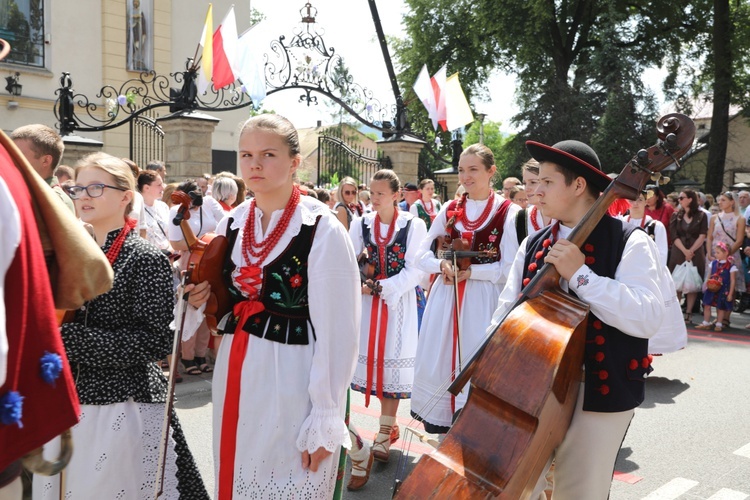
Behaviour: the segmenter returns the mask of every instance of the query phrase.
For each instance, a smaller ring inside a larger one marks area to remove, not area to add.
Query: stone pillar
[[[74,135],[63,136],[64,150],[60,163],[74,167],[79,160],[89,154],[102,151],[103,146],[103,142],[97,140]]]
[[[164,132],[166,157],[165,162],[167,170],[167,182],[178,182],[186,179],[199,177],[204,173],[212,173],[212,135],[220,119],[199,112],[177,113],[156,120]]]
[[[408,182],[418,184],[418,162],[419,154],[426,143],[420,139],[404,136],[393,136],[376,142],[385,155],[389,157],[394,171],[400,179],[402,186]]]
[[[458,188],[458,173],[451,168],[450,168],[434,172],[438,180],[442,182],[446,183],[447,189],[447,200],[443,201],[449,201],[453,198],[457,188]]]

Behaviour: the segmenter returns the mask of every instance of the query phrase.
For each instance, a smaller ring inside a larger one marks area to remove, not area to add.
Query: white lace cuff
[[[184,304],[185,310],[185,320],[182,333],[182,341],[186,341],[193,337],[203,321],[206,304],[202,304],[199,308],[195,308],[191,304]],[[181,318],[177,318],[178,312],[178,305],[175,305],[174,313],[175,317],[169,326],[173,329],[179,328],[178,321],[181,322]]]
[[[351,441],[347,427],[338,409],[319,409],[313,408],[311,413],[304,422],[297,440],[297,448],[301,452],[306,450],[311,453],[322,447],[331,452],[335,452],[340,445],[347,449],[351,449]]]

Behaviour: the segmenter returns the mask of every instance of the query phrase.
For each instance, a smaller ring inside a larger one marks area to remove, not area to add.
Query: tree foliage
[[[696,39],[704,27],[710,5],[709,0],[698,0],[690,3],[637,0],[530,0],[523,2],[512,0],[406,0],[411,10],[403,19],[408,38],[397,45],[396,52],[403,68],[400,77],[404,88],[410,88],[424,63],[433,72],[446,63],[449,74],[458,71],[468,97],[501,99],[509,97],[495,95],[486,83],[491,72],[498,69],[515,74],[519,83],[516,96],[520,111],[512,120],[522,130],[505,145],[505,152],[517,165],[528,157],[523,144],[528,138],[550,144],[572,138],[595,145],[605,171],[619,171],[623,163],[639,148],[654,142],[656,112],[654,96],[644,88],[640,76],[644,69],[681,54],[684,41]],[[424,130],[423,112],[411,110],[413,128]]]

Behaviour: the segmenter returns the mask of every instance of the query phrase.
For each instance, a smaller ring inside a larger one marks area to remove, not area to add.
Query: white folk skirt
[[[72,435],[74,451],[69,465],[64,469],[65,499],[81,499],[144,500],[154,498],[159,450],[165,407],[164,403],[136,403],[131,399],[125,402],[106,405],[81,405],[80,422],[72,428]],[[170,442],[168,447],[164,479],[163,499],[179,499],[175,443],[170,431]],[[34,475],[33,500],[59,500],[60,475],[49,477]],[[60,439],[56,438],[44,446],[44,458],[53,460],[59,453]]]

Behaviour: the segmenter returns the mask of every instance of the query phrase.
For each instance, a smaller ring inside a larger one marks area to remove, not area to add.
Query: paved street
[[[739,500],[750,497],[750,331],[740,328],[750,322],[750,315],[734,313],[731,318],[733,327],[722,333],[691,331],[688,349],[655,359],[655,371],[647,382],[647,400],[637,411],[618,458],[611,496],[611,500],[693,500],[697,499]],[[213,472],[211,444],[210,376],[188,377],[177,389],[177,411],[208,488],[213,491]],[[404,457],[401,466],[409,469],[419,457],[430,449],[426,444],[414,442],[407,459],[401,450],[405,444],[404,428],[410,424],[408,400],[399,410],[402,440],[393,447],[389,464],[375,463],[370,481],[364,489],[355,493],[346,492],[345,497],[365,500],[390,498],[400,459]],[[364,396],[352,393],[352,420],[365,438],[371,441],[377,430],[379,409],[378,401],[373,398],[369,408],[364,408]]]

